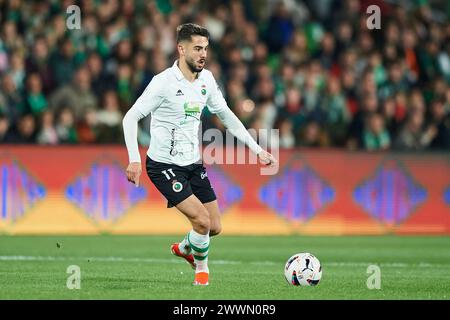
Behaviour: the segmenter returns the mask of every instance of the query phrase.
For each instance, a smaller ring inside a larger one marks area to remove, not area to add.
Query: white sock
[[[209,273],[208,264],[208,256],[210,239],[209,237],[209,233],[205,235],[200,234],[193,230],[191,230],[187,237],[193,254],[196,265],[196,273],[205,272]]]
[[[183,240],[179,243],[179,249],[183,254],[188,255],[191,253],[191,249],[189,243],[187,239],[187,235],[186,235]]]

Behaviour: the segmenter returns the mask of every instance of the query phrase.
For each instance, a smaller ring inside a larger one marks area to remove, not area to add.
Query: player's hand
[[[258,155],[258,157],[262,163],[270,167],[272,167],[276,166],[278,162],[276,158],[265,150],[262,150]]]
[[[129,164],[126,170],[126,173],[128,181],[134,183],[138,188],[139,184],[139,180],[142,170],[141,163],[139,162],[133,162]]]

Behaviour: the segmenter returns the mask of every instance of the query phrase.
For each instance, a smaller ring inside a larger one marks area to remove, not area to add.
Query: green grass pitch
[[[301,300],[306,299],[450,299],[450,237],[401,237],[391,236],[369,237],[322,237],[288,236],[284,237],[220,236],[212,239],[209,258],[210,274],[210,285],[206,287],[192,287],[193,270],[182,260],[171,255],[169,249],[170,243],[181,240],[181,236],[119,236],[103,235],[74,237],[64,236],[0,236],[0,299],[177,299],[182,300],[195,299],[238,299],[242,300],[265,299]],[[293,253],[310,252],[319,258],[323,267],[322,279],[317,287],[290,287],[285,280],[283,270],[286,261]],[[78,265],[81,271],[81,289],[69,290],[66,285],[68,277],[67,268],[71,265]],[[377,264],[381,270],[381,289],[368,289],[366,283],[369,276],[367,269],[370,264]]]

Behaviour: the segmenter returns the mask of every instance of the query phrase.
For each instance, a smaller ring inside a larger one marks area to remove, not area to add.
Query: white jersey
[[[198,132],[202,110],[207,106],[210,112],[218,115],[227,128],[237,132],[236,137],[247,144],[255,153],[259,153],[262,149],[251,137],[237,118],[228,107],[211,72],[204,68],[193,82],[187,81],[175,61],[174,65],[154,77],[145,90],[126,114],[123,121],[125,140],[129,155],[130,162],[141,162],[138,150],[137,139],[137,121],[151,113],[150,144],[147,155],[155,161],[183,166],[191,164],[200,160]]]

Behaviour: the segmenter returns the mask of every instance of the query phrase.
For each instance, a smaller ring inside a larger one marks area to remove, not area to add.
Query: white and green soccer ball
[[[316,286],[319,282],[321,278],[322,274],[322,268],[319,260],[313,255],[309,253],[297,253],[289,258],[286,264],[284,269],[285,277],[287,281],[290,285],[299,286]]]

